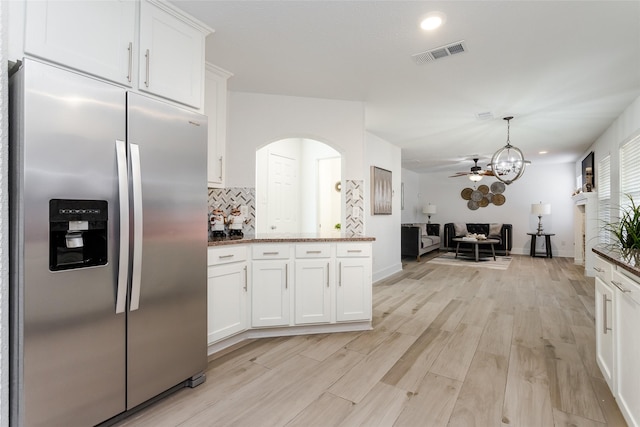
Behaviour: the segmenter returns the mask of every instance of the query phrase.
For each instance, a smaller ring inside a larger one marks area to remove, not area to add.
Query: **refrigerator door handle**
[[[130,311],[134,311],[138,309],[139,305],[141,282],[141,275],[143,224],[142,199],[142,191],[140,161],[139,146],[136,144],[130,144],[131,158],[131,169],[133,202],[133,225],[134,229],[133,248],[133,256],[132,279],[131,294]]]
[[[126,306],[127,287],[128,283],[129,237],[129,202],[128,185],[127,166],[126,145],[125,141],[120,140],[116,140],[116,153],[118,177],[118,187],[120,215],[119,214],[120,228],[119,267],[117,283],[116,300],[116,314],[124,313]]]

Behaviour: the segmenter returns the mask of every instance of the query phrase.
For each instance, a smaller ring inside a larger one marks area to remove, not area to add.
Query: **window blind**
[[[607,156],[598,163],[597,189],[598,199],[598,217],[600,225],[610,223],[611,213],[611,193],[610,170],[610,156]],[[599,243],[604,244],[611,244],[611,237],[609,232],[602,227],[600,227],[599,238]]]
[[[620,149],[620,204],[622,209],[627,208],[630,204],[628,196],[631,196],[636,204],[640,203],[640,137],[637,137],[623,145]]]

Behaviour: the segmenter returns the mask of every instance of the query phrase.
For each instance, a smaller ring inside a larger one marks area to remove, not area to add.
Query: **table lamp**
[[[538,224],[537,235],[539,236],[543,234],[543,230],[542,223],[541,219],[543,215],[549,215],[551,209],[549,204],[544,204],[541,202],[538,204],[531,204],[531,213],[538,216]]]
[[[430,216],[436,214],[436,205],[431,204],[427,204],[429,205],[424,206],[422,212],[428,216],[428,224],[430,224]]]

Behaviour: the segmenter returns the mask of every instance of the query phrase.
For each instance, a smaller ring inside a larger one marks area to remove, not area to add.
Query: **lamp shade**
[[[551,211],[551,209],[550,204],[546,204],[540,203],[538,204],[532,204],[531,207],[531,214],[538,216],[546,215],[550,215]]]
[[[469,177],[470,180],[474,182],[477,182],[481,180],[482,179],[482,175],[476,174],[470,174]]]
[[[430,215],[436,214],[436,205],[430,204],[429,204],[425,206],[424,205],[422,213]]]

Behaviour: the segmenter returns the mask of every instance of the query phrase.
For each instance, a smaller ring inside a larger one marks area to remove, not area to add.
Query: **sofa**
[[[457,237],[463,237],[470,233],[473,234],[483,234],[488,238],[500,240],[500,244],[495,244],[494,248],[496,252],[504,255],[509,255],[512,248],[512,224],[486,223],[448,223],[444,225],[443,232],[444,247],[451,251],[456,251],[457,242],[452,241]],[[473,251],[475,247],[471,244],[465,243],[460,243],[459,251]],[[480,251],[491,251],[490,246],[481,246]]]
[[[416,224],[403,224],[401,228],[401,257],[415,257],[419,261],[421,256],[428,252],[439,249],[441,244],[440,233],[440,224],[433,224],[420,223]]]

